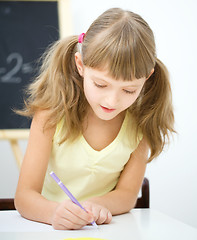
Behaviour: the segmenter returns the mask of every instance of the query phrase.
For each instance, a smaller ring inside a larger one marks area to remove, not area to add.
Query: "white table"
[[[111,240],[164,240],[197,240],[197,229],[185,224],[155,210],[149,209],[134,209],[129,213],[113,217],[111,224],[105,225],[100,225],[98,229],[96,229],[92,226],[87,226],[80,230],[64,231],[58,231],[53,229],[52,226],[27,220],[21,217],[17,211],[0,211],[0,239],[3,240],[46,240],[62,240],[68,238],[90,237]]]

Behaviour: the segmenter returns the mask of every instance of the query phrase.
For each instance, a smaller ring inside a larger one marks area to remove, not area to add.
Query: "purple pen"
[[[50,174],[51,176],[56,182],[60,187],[72,201],[74,203],[77,205],[86,212],[87,212],[85,208],[83,208],[83,207],[78,201],[72,194],[68,189],[61,181],[53,171]],[[98,227],[95,221],[91,222],[92,225],[96,227]]]

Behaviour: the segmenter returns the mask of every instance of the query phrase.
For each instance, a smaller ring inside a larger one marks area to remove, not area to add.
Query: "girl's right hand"
[[[52,217],[52,225],[54,229],[59,230],[64,230],[79,229],[89,224],[94,221],[94,219],[93,214],[89,212],[85,212],[85,211],[75,204],[70,200],[66,200],[59,204],[58,204],[57,208],[56,208]]]

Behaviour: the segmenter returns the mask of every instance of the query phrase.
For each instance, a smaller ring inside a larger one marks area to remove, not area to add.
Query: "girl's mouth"
[[[113,112],[115,109],[110,109],[103,106],[100,107],[102,108],[104,112],[109,113]]]

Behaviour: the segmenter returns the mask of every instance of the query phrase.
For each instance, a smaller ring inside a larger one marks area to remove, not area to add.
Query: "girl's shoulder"
[[[32,122],[36,123],[36,124],[40,130],[44,130],[45,131],[50,130],[54,132],[55,132],[56,127],[55,126],[53,127],[47,128],[50,117],[50,111],[48,110],[37,110],[34,115],[33,118]]]
[[[65,122],[65,118],[64,117],[57,123],[55,132],[54,137],[54,139],[59,139],[61,136],[63,128]]]

